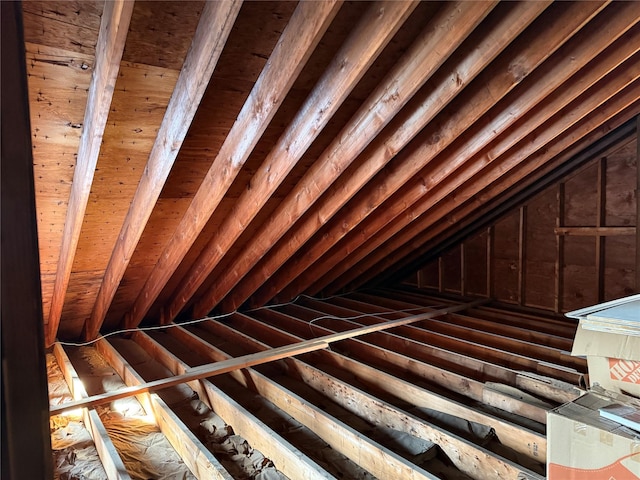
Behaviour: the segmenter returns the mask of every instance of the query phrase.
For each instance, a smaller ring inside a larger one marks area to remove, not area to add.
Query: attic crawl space
[[[267,1],[26,0],[2,2],[2,478],[119,479],[545,479],[548,411],[579,396],[590,386],[586,358],[570,355],[577,325],[565,312],[640,292],[638,133],[640,106],[640,2],[576,1]]]

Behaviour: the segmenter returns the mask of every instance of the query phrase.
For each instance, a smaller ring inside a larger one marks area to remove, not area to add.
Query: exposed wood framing
[[[126,40],[135,1],[123,0],[105,1],[95,56],[95,65],[90,84],[81,136],[67,211],[61,247],[46,333],[46,345],[51,346],[55,341],[73,264],[100,150]]]
[[[562,157],[553,161],[548,167],[543,169],[513,192],[508,190],[500,194],[495,191],[491,190],[486,194],[489,201],[467,220],[457,227],[455,233],[449,235],[446,241],[442,241],[443,235],[435,233],[426,241],[412,252],[402,263],[410,264],[420,261],[422,265],[432,259],[438,258],[445,251],[453,245],[482,228],[490,224],[489,229],[494,227],[490,225],[507,212],[521,205],[524,201],[565,176],[582,165],[598,156],[606,155],[616,148],[619,143],[627,140],[634,133],[635,125],[630,122],[625,123],[592,144],[588,136],[583,143],[578,145],[567,153],[570,158]],[[394,276],[389,274],[391,278],[398,281],[407,275],[399,266]],[[562,192],[558,198],[560,212],[564,212],[564,187],[560,187]],[[605,124],[603,131],[610,131],[613,126]],[[493,262],[495,256],[491,253],[487,260]],[[557,227],[562,229],[565,221],[561,218],[561,223]],[[563,277],[561,272],[556,278],[562,281]],[[440,223],[438,230],[442,230],[444,226]],[[491,273],[491,263],[486,267]],[[559,298],[562,299],[562,292],[559,292]],[[492,292],[488,297],[494,297]],[[430,254],[425,257],[426,251]],[[490,282],[492,289],[494,283]]]
[[[461,61],[455,55],[448,62],[461,62],[451,69],[459,73],[454,83],[445,75],[436,73],[431,81],[439,87],[429,92],[422,104],[430,105],[437,100],[440,110],[429,109],[429,115],[422,114],[420,109],[408,117],[398,133],[409,130],[414,133],[400,144],[395,133],[379,147],[384,151],[392,144],[399,151],[412,139],[417,136],[413,143],[423,140],[432,147],[429,151],[416,153],[416,148],[409,144],[409,153],[402,153],[390,161],[384,176],[378,182],[379,174],[369,185],[364,184],[380,169],[372,169],[370,175],[365,177],[359,171],[347,181],[338,182],[330,191],[325,201],[316,208],[320,217],[330,219],[344,203],[336,203],[335,198],[347,191],[349,195],[343,198],[345,202],[355,195],[355,199],[349,203],[346,214],[337,221],[330,223],[331,229],[324,228],[321,236],[314,238],[312,247],[305,247],[304,255],[293,257],[252,299],[253,304],[263,304],[308,269],[329,247],[337,242],[369,215],[385,200],[405,185],[418,171],[432,160],[436,152],[447,147],[464,128],[482,115],[483,102],[495,102],[497,95],[496,81],[481,77],[480,80],[492,83],[491,88],[481,91],[475,96],[463,93],[461,98],[453,100],[460,91],[507,46],[507,41],[531,23],[547,5],[540,3],[532,10],[530,5],[523,5],[510,11],[498,24],[488,26],[489,32],[480,40],[473,33],[464,45],[473,50]],[[295,252],[293,239],[288,236],[279,242],[276,252],[271,253],[269,259],[277,259],[279,263],[266,269],[272,273]],[[513,59],[506,60],[504,56],[498,57],[499,65],[494,68],[498,71],[507,71]],[[308,220],[302,226],[297,228],[295,239],[300,238],[300,231],[309,231]],[[321,227],[316,225],[302,238],[307,239]],[[450,114],[446,107],[461,110],[455,115]],[[516,82],[509,73],[507,81]],[[283,256],[281,250],[290,251]]]
[[[427,201],[411,216],[405,216],[387,229],[385,234],[377,236],[377,240],[370,242],[357,253],[352,255],[353,263],[357,262],[358,257],[363,258],[375,250],[368,258],[365,264],[353,269],[352,262],[343,262],[344,268],[351,267],[347,273],[341,276],[339,281],[333,283],[330,292],[342,288],[358,276],[358,281],[349,286],[353,289],[371,279],[376,271],[384,271],[388,265],[418,249],[427,240],[423,238],[412,241],[418,235],[418,230],[443,218],[463,203],[456,200],[451,202],[441,202],[435,206],[430,215],[422,215],[420,221],[411,222],[412,226],[398,234],[399,229],[424,209],[429,209],[431,203]],[[612,127],[606,123],[610,120],[617,126],[624,122],[637,107],[637,97],[634,92],[636,86],[633,82],[619,94],[601,105],[600,109],[579,122],[561,137],[553,141],[551,145],[528,158],[528,160],[518,168],[518,173],[502,179],[497,185],[492,185],[483,197],[478,198],[478,202],[491,198],[491,194],[500,193],[528,174],[552,160],[556,154],[570,147],[571,139],[587,134],[600,126],[606,132]],[[464,187],[467,192],[457,191],[456,196],[461,199],[473,199],[486,184],[477,177]],[[341,271],[335,271],[327,278],[317,282],[310,292],[314,292],[324,284],[329,283],[331,276],[339,275]],[[491,168],[482,174],[494,179],[499,169]],[[378,248],[384,237],[391,240],[382,248]],[[427,230],[427,235],[437,235],[438,229]],[[512,159],[520,158],[517,152],[512,152]],[[469,203],[465,208],[472,209],[473,203]],[[396,251],[397,246],[402,246],[401,251]],[[603,93],[598,90],[594,94]],[[441,223],[441,228],[447,226]]]
[[[100,459],[109,480],[130,480],[131,478],[126,469],[122,460],[109,436],[107,431],[102,421],[94,408],[82,408],[82,413],[83,421],[93,440]],[[76,371],[63,348],[57,341],[53,346],[53,353],[74,399],[79,400],[87,398],[88,395]]]
[[[564,237],[561,235],[557,235],[556,242],[555,286],[554,305],[554,311],[558,313],[562,311],[564,288]],[[565,182],[559,182],[558,187],[557,200],[558,216],[556,220],[556,234],[564,225],[565,195]]]
[[[633,236],[636,232],[636,227],[597,227],[559,227],[555,229],[555,233],[560,236],[588,236],[592,237],[611,236]]]
[[[39,260],[31,135],[21,4],[17,2],[1,2],[1,115],[1,245],[1,314],[2,438],[2,478],[52,478],[51,446],[48,422],[43,415],[47,407],[47,391]]]
[[[582,23],[591,13],[583,10],[566,19],[561,27],[556,25],[554,35],[559,35],[555,39],[545,35],[530,39],[522,46],[523,50],[512,48],[500,57],[493,76],[486,80],[491,86],[488,90],[472,90],[471,98],[463,96],[453,116],[443,113],[445,118],[421,133],[420,143],[410,154],[411,164],[418,167],[411,170],[398,165],[396,175],[400,175],[402,188],[392,198],[389,191],[377,203],[377,215],[371,215],[339,243],[323,245],[325,256],[296,279],[295,287],[287,291],[282,297],[287,297],[310,286],[310,292],[318,292],[327,282],[317,281],[319,265],[331,266],[327,276],[336,278],[350,269],[357,261],[367,256],[375,247],[369,241],[366,249],[359,248],[368,237],[376,239],[376,247],[395,234],[397,230],[416,220],[420,215],[420,207],[407,210],[407,205],[428,205],[433,205],[453,189],[454,184],[447,190],[438,187],[441,182],[452,181],[458,186],[499,154],[472,156],[494,139],[497,132],[502,132],[516,120],[508,113],[514,111],[526,112],[535,106],[542,98],[578,70],[580,64],[570,68],[556,56],[559,60],[545,62],[540,69],[536,69],[566,38],[561,36],[560,30],[573,28]],[[526,79],[515,78],[510,74],[513,56],[526,61],[529,69],[534,70]],[[473,120],[490,109],[522,81],[518,95],[506,96],[488,120],[481,125],[475,125]],[[431,143],[431,136],[441,131],[431,131],[443,122],[452,130],[445,132],[435,148]],[[562,51],[572,48],[581,49],[579,42],[585,32],[579,31],[579,36],[564,46]],[[456,139],[455,148],[446,150],[446,158],[437,156]],[[503,140],[503,150],[514,143],[511,135]],[[341,261],[347,251],[352,252],[349,263]],[[547,111],[549,115],[556,112],[557,106],[550,105]],[[520,127],[518,135],[523,136],[528,133],[526,127]],[[462,173],[457,171],[466,161],[469,165]],[[540,80],[546,86],[542,90],[537,87],[541,84],[534,80]],[[550,28],[555,23],[546,23],[543,28]],[[386,181],[380,176],[374,184]],[[496,71],[505,72],[505,76],[495,75]],[[356,204],[353,210],[361,210],[362,206]],[[603,48],[611,41],[603,39]],[[577,87],[574,96],[581,91]],[[560,22],[559,17],[551,22]],[[470,132],[464,131],[473,125]],[[562,97],[568,101],[570,96]],[[378,188],[377,184],[369,188]]]
[[[219,415],[228,423],[233,425],[234,430],[250,442],[253,447],[258,449],[265,455],[273,461],[277,468],[290,478],[295,478],[298,474],[310,479],[327,479],[333,477],[305,455],[279,435],[208,380],[203,379],[196,381],[192,381],[188,383],[199,395],[200,399]],[[145,349],[152,357],[175,375],[181,375],[188,372],[192,368],[163,347],[146,334],[137,331],[132,338]],[[191,335],[179,326],[172,333],[180,332],[175,336],[182,338]],[[202,354],[199,343],[191,341],[190,346],[195,351]]]
[[[300,3],[261,74],[224,142],[170,241],[146,282],[145,286],[126,316],[125,324],[127,328],[136,327],[197,238],[249,156],[274,115],[341,5],[339,1],[330,0],[326,2],[304,2]]]
[[[636,292],[640,292],[640,114],[636,118],[636,139],[637,145],[636,160],[637,178],[636,211],[636,283],[635,288]]]
[[[547,5],[539,4],[531,10],[530,5],[514,9],[497,23],[487,26],[490,33],[480,40],[473,33],[467,41],[472,51],[465,57],[452,56],[445,65],[454,64],[451,69],[446,68],[444,73],[436,72],[430,82],[434,84],[435,88],[419,98],[420,104],[413,102],[407,106],[413,109],[411,113],[403,116],[403,124],[396,132],[391,132],[385,141],[374,144],[375,152],[368,152],[357,172],[333,185],[318,205],[313,208],[317,215],[308,215],[295,230],[295,235],[288,235],[281,239],[258,271],[263,275],[269,275],[269,280],[251,301],[255,304],[263,304],[309,267],[327,248],[345,235],[363,218],[370,214],[380,202],[402,186],[420,166],[430,161],[426,154],[417,161],[414,155],[399,154],[395,159],[388,157],[389,148],[399,153],[415,137],[437,139],[438,148],[452,138],[449,128],[453,128],[457,122],[451,121],[442,126],[437,114],[451,102],[467,83],[472,81],[488,63],[492,61],[506,46],[506,42],[532,22]],[[312,239],[312,246],[305,246],[305,255],[292,256],[300,246],[323,226],[312,222],[316,217],[330,219],[354,196],[358,199],[366,196],[368,200],[348,209],[344,217],[330,224],[334,227],[329,230],[324,229],[321,241],[317,238]],[[258,277],[254,276],[240,284],[232,294],[233,303],[226,305],[225,309],[238,305],[259,287]],[[365,185],[385,165],[394,167],[390,174],[385,174],[383,184]],[[475,113],[472,107],[466,107],[470,110],[459,116],[469,122]],[[473,101],[460,100],[459,105],[474,105]],[[456,72],[456,78],[453,82],[449,75],[451,70]],[[428,125],[435,125],[426,131],[422,131]],[[282,267],[283,263],[291,258],[286,267]],[[385,163],[380,163],[379,157],[384,159]]]
[[[545,115],[553,115],[606,75],[616,63],[610,56],[596,57],[601,52],[632,27],[637,18],[629,19],[630,12],[623,13],[616,10],[607,15],[597,17],[601,22],[592,22],[561,49],[563,53],[554,57],[556,62],[545,62],[542,69],[534,71],[522,84],[523,89],[509,108],[505,105],[501,111],[509,118],[511,111],[528,111],[541,100],[541,95],[549,95],[554,90],[553,100],[536,111],[530,122],[523,122],[511,135],[499,139],[496,154],[506,153],[511,161],[520,162],[525,156],[524,152],[505,151],[513,139],[521,139],[531,134],[531,129],[539,125]],[[365,227],[368,232],[377,232],[384,227],[384,231],[372,237],[371,233],[365,238],[373,238],[363,247],[363,235],[353,235],[349,243],[345,242],[341,249],[334,248],[331,263],[326,256],[321,263],[330,270],[326,277],[309,290],[314,293],[332,280],[341,276],[340,283],[344,284],[344,273],[348,271],[351,276],[361,272],[352,266],[366,257],[362,269],[368,269],[376,263],[375,257],[386,256],[396,249],[391,245],[380,246],[393,236],[393,245],[410,245],[410,241],[418,231],[424,231],[427,223],[433,223],[433,217],[424,215],[436,202],[443,199],[472,175],[484,169],[487,159],[496,158],[493,154],[468,161],[473,165],[462,173],[446,178],[445,172],[449,172],[466,157],[452,154],[435,178],[428,168],[420,182],[416,181],[404,196],[395,196],[393,204],[385,207],[384,211]],[[599,105],[628,85],[627,89],[615,98],[623,97],[625,92],[630,95],[624,106],[633,101],[630,93],[633,81],[636,77],[636,62],[629,60],[625,66],[629,68],[628,75],[611,75],[603,79],[603,83],[612,83],[610,89],[603,87],[591,89],[588,97],[593,104]],[[577,115],[554,116],[554,121],[544,125],[544,136],[550,141],[581,118]],[[481,133],[493,124],[488,122],[466,141],[465,156],[472,147],[476,151],[496,136]],[[581,76],[581,82],[561,85],[594,57],[596,62],[588,68],[589,75]],[[625,35],[613,50],[627,59],[637,51],[636,46],[625,50],[624,46],[627,40]],[[426,195],[422,183],[435,184],[440,177],[448,181],[447,188],[439,188]],[[568,50],[573,52],[584,61],[570,67],[561,59]],[[524,142],[518,146],[525,151],[538,150],[544,142],[539,140],[533,143]],[[337,256],[344,257],[344,251],[353,252],[360,245],[358,252],[350,254],[349,261],[340,263],[336,268],[332,268]],[[497,113],[494,120],[501,130],[513,119],[502,119]],[[480,190],[487,185],[475,177],[468,187]],[[304,289],[309,284],[298,277],[296,285]],[[594,42],[588,49],[589,54],[584,55],[587,37]],[[311,268],[304,273],[310,278],[318,272]],[[415,203],[420,198],[414,209],[407,210],[403,205]],[[605,25],[612,28],[605,36],[601,33]],[[500,162],[500,171],[504,173],[506,158]],[[473,197],[457,193],[456,197],[465,199]],[[639,35],[637,29],[630,32],[629,37]],[[539,89],[540,84],[550,88],[544,92]],[[603,111],[611,107],[608,103],[602,106]],[[611,37],[612,30],[617,32],[616,38]],[[583,115],[593,110],[584,108]],[[456,205],[452,202],[448,202],[451,209]],[[578,107],[587,105],[580,101]],[[615,113],[621,111],[619,105]]]
[[[145,169],[129,209],[103,278],[91,315],[85,324],[84,336],[87,340],[96,338],[120,282],[166,180],[202,98],[241,5],[241,1],[231,0],[206,2],[190,49],[168,105]]]
[[[527,233],[527,206],[521,206],[519,212],[519,223],[518,240],[519,244],[518,255],[518,303],[523,306],[526,302],[525,294],[526,290],[526,263],[527,249],[526,245]]]
[[[398,320],[389,321],[381,324],[353,329],[346,332],[331,334],[321,338],[287,346],[258,354],[251,355],[230,359],[224,362],[213,363],[195,368],[180,376],[156,380],[151,382],[97,395],[77,401],[57,405],[50,408],[50,415],[58,414],[68,410],[85,406],[96,406],[118,399],[162,389],[199,379],[230,372],[236,370],[277,360],[325,348],[331,343],[420,321],[445,313],[454,312],[475,306],[485,302],[485,300],[479,300],[474,302],[448,307],[444,309],[425,313]]]
[[[174,294],[170,306],[165,310],[163,321],[168,322],[176,317],[239,237],[283,180],[303,155],[352,90],[417,4],[408,1],[373,4],[350,35],[308,97],[306,102],[251,180],[257,187],[245,191],[192,266],[178,292]],[[169,271],[163,278],[152,283],[155,293],[148,295],[147,308],[173,272]]]
[[[336,138],[325,150],[265,224],[260,229],[251,245],[245,247],[237,260],[217,278],[215,286],[197,301],[194,310],[195,317],[203,316],[217,304],[274,245],[286,232],[288,228],[310,208],[322,192],[326,191],[338,177],[382,130],[444,61],[453,50],[494,6],[492,2],[483,3],[480,7],[463,2],[452,2],[442,6],[421,35],[364,103]],[[383,160],[388,160],[391,152],[385,146]],[[234,301],[232,307],[236,307],[241,300]],[[262,282],[265,277],[259,273]],[[256,278],[257,274],[246,278]],[[243,294],[236,297],[247,297]],[[347,200],[341,196],[342,202]]]
[[[158,395],[145,393],[138,396],[138,399],[148,413],[152,413],[157,425],[187,466],[197,479],[208,479],[229,480],[233,478],[207,448],[197,438]],[[144,380],[111,344],[104,339],[100,339],[96,344],[97,349],[128,386],[138,386],[144,384]]]
[[[249,369],[244,372],[234,371],[234,378],[245,387],[255,391],[311,430],[335,449],[366,469],[379,478],[387,478],[394,474],[410,479],[426,479],[433,480],[437,478],[414,465],[388,449],[375,443],[353,428],[336,419],[319,408],[307,402],[302,398],[254,369]],[[204,352],[211,360],[224,361],[229,358],[227,354],[211,345]],[[191,336],[190,347],[196,349],[195,341],[200,341]]]
[[[381,425],[434,441],[444,450],[460,470],[468,474],[488,479],[495,477],[496,473],[502,477],[516,479],[523,473],[521,468],[506,460],[493,455],[463,439],[414,416],[403,412],[384,401],[380,400],[365,392],[298,360],[293,359],[289,362],[289,371],[292,376],[299,377],[309,385],[353,413],[376,425]],[[266,350],[268,346],[245,335],[222,325],[215,325],[222,337],[231,339],[239,344],[243,344],[252,350]],[[535,473],[526,470],[525,474],[531,474],[533,479],[537,477]]]
[[[491,425],[495,428],[502,443],[536,460],[544,457],[546,450],[546,440],[543,435],[500,419],[488,413],[473,409],[455,400],[443,396],[370,366],[365,363],[333,351],[320,351],[303,359],[308,363],[327,364],[332,365],[346,372],[352,372],[362,381],[383,391],[399,397],[413,405],[427,408],[431,408],[483,424]],[[279,344],[303,340],[299,337],[267,323],[248,316],[240,315],[234,318],[240,319],[235,328],[250,328],[256,337],[261,338],[263,342],[267,342]]]

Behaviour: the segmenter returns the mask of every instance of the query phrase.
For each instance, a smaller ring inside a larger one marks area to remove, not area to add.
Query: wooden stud
[[[185,464],[197,479],[210,479],[229,480],[233,478],[225,469],[215,457],[189,429],[159,396],[155,394],[143,394],[146,400],[140,403],[151,409],[147,413],[153,413],[157,425],[179,455]],[[100,339],[96,344],[96,349],[125,382],[129,386],[138,386],[144,384],[144,380],[114,347],[104,339]]]
[[[495,230],[494,226],[487,227],[487,244],[486,248],[487,262],[486,266],[487,274],[487,297],[491,299],[494,295],[494,287],[493,283],[494,279],[494,267],[495,255],[494,257],[495,249]]]
[[[106,429],[97,412],[92,408],[82,408],[83,421],[94,442],[98,455],[109,480],[131,480],[123,461],[110,438]],[[61,344],[56,342],[53,346],[53,353],[74,399],[79,400],[89,397],[75,369],[69,359]]]
[[[231,0],[206,2],[196,32],[165,113],[143,174],[129,209],[107,267],[90,317],[85,323],[84,338],[90,340],[96,338],[122,278],[167,178],[199,105],[234,22],[241,5],[241,1]]]
[[[526,254],[527,250],[526,247],[527,225],[527,208],[526,205],[519,208],[519,225],[518,240],[519,244],[518,253],[518,301],[519,305],[526,305],[526,300],[525,296],[526,290]]]
[[[562,312],[563,306],[564,284],[564,236],[556,234],[556,260],[555,271],[556,275],[555,282],[554,310],[558,313]],[[564,226],[565,208],[565,183],[561,181],[558,185],[557,202],[558,210],[558,215],[556,220],[557,228],[561,228]]]
[[[311,206],[401,109],[462,40],[495,5],[492,1],[473,6],[466,2],[452,2],[443,5],[417,40],[367,99],[356,113],[277,208],[276,212],[259,229],[250,245],[244,247],[230,268],[221,273],[216,279],[215,285],[195,303],[193,314],[197,317],[203,316],[219,303]],[[252,276],[262,282],[265,278]]]
[[[189,206],[138,296],[126,316],[125,323],[126,328],[133,328],[137,326],[187,253],[226,193],[285,98],[287,94],[341,5],[340,1],[330,0],[326,2],[303,2],[299,4],[254,86],[224,142],[217,154]],[[172,320],[172,312],[165,310],[164,321]],[[232,212],[231,218],[235,223],[238,219]]]
[[[601,228],[605,227],[606,211],[606,174],[607,162],[606,157],[601,157],[597,164],[597,200],[596,227]],[[596,247],[595,245],[596,256],[595,260],[596,272],[596,288],[598,303],[604,302],[605,278],[605,237],[599,234],[595,238]]]
[[[89,89],[81,136],[72,183],[58,263],[46,334],[46,345],[51,346],[55,341],[75,255],[79,239],[103,137],[123,53],[135,1],[123,0],[105,1],[95,55],[95,65]]]
[[[53,478],[49,425],[45,414],[48,403],[39,258],[30,120],[21,3],[17,2],[0,2],[1,14],[1,118],[1,175],[0,204],[2,221],[1,236],[1,323],[2,393],[1,410],[2,478],[29,479]]]
[[[244,190],[241,196],[189,270],[167,309],[163,322],[171,321],[177,315],[196,292],[257,214],[287,175],[300,159],[344,101],[348,95],[417,4],[411,0],[373,3],[324,72],[305,102],[251,180],[253,188]],[[145,305],[139,311],[145,311],[157,296],[177,265],[172,265],[170,270],[165,271],[163,277],[147,283],[139,296],[145,298]]]
[[[640,214],[640,114],[636,118],[636,141],[637,145],[636,160],[636,172],[637,178],[636,201],[636,286],[635,288],[636,292],[640,292]]]

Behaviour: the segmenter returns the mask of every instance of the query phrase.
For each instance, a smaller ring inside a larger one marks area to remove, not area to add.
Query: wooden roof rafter
[[[322,192],[326,190],[373,139],[392,119],[464,39],[494,7],[495,3],[483,3],[482,7],[464,2],[459,3],[453,2],[442,6],[407,52],[386,76],[339,134],[324,151],[267,222],[261,226],[252,245],[245,247],[233,263],[233,268],[225,270],[217,280],[215,286],[195,303],[194,316],[203,316],[219,303],[286,231],[298,219],[307,211]]]
[[[96,49],[96,58],[87,100],[82,132],[69,200],[57,269],[54,290],[45,333],[45,342],[48,347],[54,343],[58,329],[76,250],[80,237],[84,216],[99,155],[104,131],[111,106],[111,102],[120,66],[135,1],[123,0],[105,2]]]
[[[537,68],[568,39],[567,35],[577,31],[603,8],[602,4],[590,4],[590,10],[576,4],[573,9],[566,9],[559,15],[552,9],[528,30],[524,32],[522,41],[515,43],[493,62],[490,78],[477,78],[476,83],[486,85],[486,88],[470,89],[455,99],[432,121],[427,124],[407,150],[391,160],[385,175],[380,174],[358,190],[352,190],[358,193],[343,210],[345,214],[331,221],[321,230],[321,234],[302,247],[305,255],[295,257],[277,273],[273,270],[268,270],[273,276],[252,301],[258,303],[272,298],[299,274],[301,282],[295,281],[296,294],[308,287],[308,279],[318,278],[318,265],[328,266],[327,259],[319,260],[329,249],[373,213],[381,205],[386,205],[379,217],[398,215],[397,207],[406,205],[406,200],[399,198],[394,203],[394,209],[390,209],[385,201],[392,197],[394,193],[406,190],[407,183],[414,181],[422,195],[435,181],[429,176],[428,181],[416,176],[422,170],[427,171],[440,154],[470,128],[477,127],[476,120],[496,105],[501,99],[527,79],[521,75],[514,75],[514,64],[518,66],[518,71],[535,73]],[[251,290],[242,284],[231,295],[233,304],[238,305],[252,294],[257,285],[253,280]],[[505,107],[502,116],[513,123],[509,108]],[[466,158],[466,153],[455,160],[459,162]],[[485,124],[484,132],[492,132],[491,128]],[[520,101],[518,96],[512,95],[513,101]],[[361,241],[363,237],[358,235],[354,242]],[[523,108],[521,103],[512,108]],[[354,231],[349,238],[355,237]]]
[[[439,158],[435,169],[427,167],[415,179],[405,179],[403,191],[384,204],[384,213],[366,220],[351,237],[346,239],[329,254],[323,258],[322,266],[342,264],[339,268],[330,270],[337,275],[347,271],[348,266],[340,261],[344,256],[344,251],[355,252],[363,242],[363,235],[355,235],[364,230],[370,235],[386,229],[384,234],[376,235],[378,242],[391,234],[391,223],[407,225],[422,215],[421,208],[406,207],[421,202],[425,207],[433,205],[455,191],[464,181],[472,181],[479,188],[485,185],[478,182],[477,174],[483,169],[496,166],[493,178],[487,181],[487,185],[569,128],[574,123],[625,88],[637,78],[634,56],[638,49],[638,29],[634,29],[619,39],[611,48],[608,55],[598,57],[579,71],[580,78],[574,81],[571,75],[578,70],[575,65],[571,72],[562,73],[563,67],[559,61],[554,68],[541,70],[542,78],[535,72],[527,83],[532,100],[528,107],[524,102],[528,94],[519,91],[516,104],[506,107],[501,111],[527,111],[540,103],[527,118],[528,122],[519,122],[491,143],[473,145],[468,143],[460,145],[452,152],[445,152],[445,157]],[[294,296],[318,280],[318,264],[297,277],[296,286],[290,289],[283,297]],[[553,87],[543,100],[534,98],[542,83]],[[596,91],[569,109],[570,104],[588,88]],[[503,123],[501,127],[491,122],[487,127],[496,132],[509,126]],[[367,255],[362,250],[350,258],[355,262],[355,257]],[[517,155],[508,150],[518,144]],[[553,81],[560,83],[570,79],[565,85],[552,85]],[[534,142],[527,142],[527,136],[534,138]],[[329,251],[326,240],[322,246],[326,246],[325,252]],[[423,222],[415,231],[426,226]],[[535,131],[539,125],[542,131]],[[417,150],[422,157],[425,153]],[[369,246],[366,251],[372,252]]]
[[[170,100],[148,161],[114,248],[89,319],[85,322],[84,335],[85,339],[92,339],[96,337],[127,266],[173,164],[209,82],[241,5],[241,0],[227,0],[216,2],[207,2],[203,11],[192,43]]]
[[[243,107],[176,230],[147,281],[143,290],[125,317],[125,327],[130,328],[137,326],[155,298],[182,260],[204,227],[225,194],[271,120],[303,67],[340,7],[341,2],[331,0],[327,2],[302,2],[298,6]]]
[[[174,318],[241,234],[246,226],[256,215],[340,106],[374,60],[400,27],[416,5],[415,1],[401,2],[380,2],[372,5],[326,70],[303,106],[251,180],[255,187],[245,190],[207,245],[187,275],[179,291],[174,294],[171,304],[164,309],[162,321],[166,323]],[[159,264],[150,275],[131,312],[130,324],[136,324],[141,320],[177,267],[181,259],[192,244],[185,241],[180,248],[183,254],[174,256],[171,265]]]

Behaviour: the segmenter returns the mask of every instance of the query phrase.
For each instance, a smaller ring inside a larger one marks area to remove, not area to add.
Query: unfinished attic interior
[[[51,1],[2,2],[2,477],[80,479],[542,479],[547,477],[547,412],[580,396],[590,387],[586,358],[570,355],[578,323],[564,313],[640,292],[638,133],[640,108],[640,2],[446,1]]]

